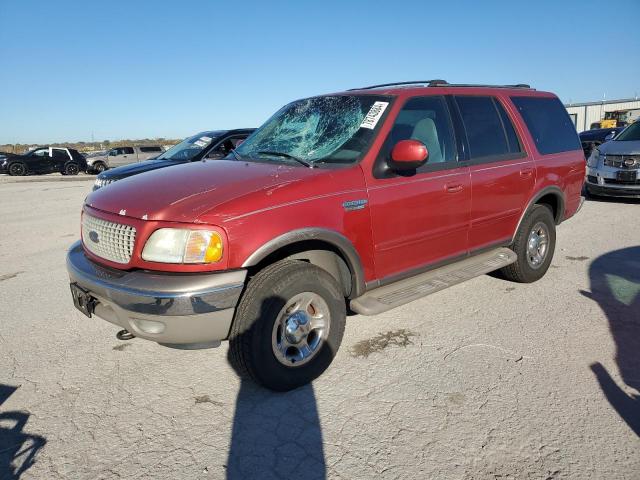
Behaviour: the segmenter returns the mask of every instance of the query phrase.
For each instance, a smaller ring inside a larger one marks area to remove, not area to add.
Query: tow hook
[[[120,340],[125,341],[135,338],[136,337],[132,333],[125,329],[121,330],[116,333],[116,337]]]

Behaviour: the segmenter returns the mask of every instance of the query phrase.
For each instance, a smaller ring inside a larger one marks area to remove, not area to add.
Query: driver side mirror
[[[606,141],[609,141],[615,138],[616,134],[615,132],[611,132],[607,135],[606,136],[604,140]]]
[[[400,140],[393,148],[391,154],[391,160],[390,165],[392,169],[401,171],[410,170],[414,170],[425,164],[428,160],[428,151],[425,145],[420,141],[408,139],[410,140]]]

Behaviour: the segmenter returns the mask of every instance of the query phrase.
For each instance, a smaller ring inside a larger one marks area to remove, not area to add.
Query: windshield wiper
[[[274,151],[259,151],[258,154],[277,156],[286,158],[294,160],[303,165],[309,168],[314,168],[313,164],[305,160],[287,153]]]

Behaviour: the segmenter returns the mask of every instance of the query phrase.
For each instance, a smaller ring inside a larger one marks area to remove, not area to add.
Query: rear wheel
[[[514,242],[511,247],[518,257],[516,262],[500,270],[504,277],[515,282],[526,283],[531,283],[543,277],[551,264],[555,248],[556,236],[554,218],[550,209],[543,205],[536,205],[525,215],[517,232]]]
[[[344,331],[346,317],[344,296],[341,289],[333,277],[325,271],[306,262],[285,260],[265,268],[251,279],[237,309],[230,335],[229,361],[241,376],[247,376],[267,388],[278,391],[287,391],[309,383],[323,373],[332,361],[340,345]]]
[[[65,175],[78,175],[79,171],[79,167],[78,164],[74,163],[69,163],[65,165],[63,173]]]
[[[19,162],[15,162],[10,165],[8,171],[9,171],[9,175],[14,176],[22,176],[26,175],[27,171],[26,165],[23,163]]]

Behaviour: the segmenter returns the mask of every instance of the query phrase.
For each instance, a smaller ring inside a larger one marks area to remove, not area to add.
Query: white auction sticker
[[[383,114],[389,103],[390,102],[386,102],[376,101],[369,110],[360,126],[361,128],[374,129]]]

